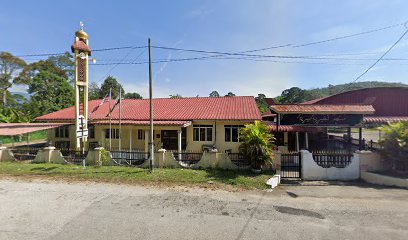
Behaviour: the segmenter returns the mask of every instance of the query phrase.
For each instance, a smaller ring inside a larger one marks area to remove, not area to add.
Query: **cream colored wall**
[[[225,134],[224,125],[244,125],[250,122],[242,121],[194,121],[191,125],[187,127],[186,141],[187,143],[186,150],[190,152],[202,152],[202,145],[215,145],[219,152],[223,154],[226,150],[230,150],[236,154],[241,143],[237,142],[225,142]],[[122,149],[127,149],[147,151],[146,141],[137,139],[138,130],[140,129],[146,131],[146,139],[149,135],[149,126],[122,125]],[[213,141],[193,141],[193,125],[211,125],[216,127],[213,130]],[[88,138],[88,143],[93,142],[98,142],[99,145],[104,146],[109,143],[109,138],[105,138],[104,130],[109,128],[109,125],[95,125],[95,138]],[[55,138],[55,129],[48,130],[48,135],[53,144],[57,141],[70,141],[71,148],[75,148],[75,126],[73,125],[69,127],[70,129],[70,133],[69,138]],[[181,126],[154,126],[154,135],[155,149],[158,150],[161,145],[161,130],[181,130]],[[112,139],[112,148],[117,149],[119,148],[119,139]],[[130,129],[132,129],[131,143],[130,147]],[[113,125],[112,128],[118,128],[118,125]],[[160,138],[156,137],[160,134]]]
[[[214,144],[219,153],[224,153],[225,151],[230,149],[233,153],[237,153],[241,142],[225,142],[225,134],[224,125],[244,125],[250,123],[245,121],[193,121],[192,125],[187,128],[187,151],[198,152],[202,152],[202,145],[212,145]],[[213,128],[213,141],[193,141],[193,125],[215,125],[215,128]]]
[[[67,138],[56,138],[55,135],[56,128],[54,129],[49,129],[48,132],[48,140],[52,143],[50,144],[55,145],[55,142],[58,141],[69,141],[70,143],[70,148],[75,148],[75,142],[76,138],[75,134],[76,128],[75,130],[75,125],[70,125],[69,128],[69,137]]]

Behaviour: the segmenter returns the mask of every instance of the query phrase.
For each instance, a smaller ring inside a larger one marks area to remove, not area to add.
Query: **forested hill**
[[[325,97],[347,91],[365,88],[384,87],[408,87],[408,85],[403,83],[381,82],[369,81],[367,82],[360,82],[344,84],[334,85],[330,85],[327,87],[311,89],[301,89],[297,87],[293,87],[289,89],[284,90],[280,96],[273,99],[279,103],[299,103],[316,99]]]

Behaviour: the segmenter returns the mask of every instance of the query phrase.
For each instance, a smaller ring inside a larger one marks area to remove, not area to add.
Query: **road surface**
[[[372,185],[358,184],[334,185],[316,184],[301,186],[281,186],[272,191],[225,192],[227,191],[189,188],[160,188],[93,183],[72,183],[37,180],[28,181],[20,179],[4,178],[0,180],[0,239],[164,239],[320,239],[408,239],[408,191],[401,189],[380,188]]]

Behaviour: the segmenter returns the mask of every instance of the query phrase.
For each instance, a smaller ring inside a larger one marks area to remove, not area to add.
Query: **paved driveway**
[[[105,184],[50,182],[37,180],[30,182],[12,179],[2,179],[0,183],[0,239],[195,239],[371,239],[408,239],[408,191],[400,189],[378,188],[374,186],[361,184],[321,186],[315,183],[311,186],[281,186],[271,192],[231,192],[181,188],[173,189],[166,189]]]

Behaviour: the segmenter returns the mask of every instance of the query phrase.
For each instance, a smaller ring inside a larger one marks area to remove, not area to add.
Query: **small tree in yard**
[[[240,133],[239,137],[242,144],[240,147],[240,152],[250,160],[252,168],[257,170],[261,169],[261,166],[267,162],[271,161],[271,154],[275,139],[273,135],[270,131],[267,125],[259,121],[255,121],[255,123],[245,125],[245,127],[240,129]]]
[[[403,122],[389,123],[379,128],[385,133],[385,138],[381,142],[383,149],[381,153],[386,159],[392,162],[393,168],[395,170],[408,171],[408,121]]]

